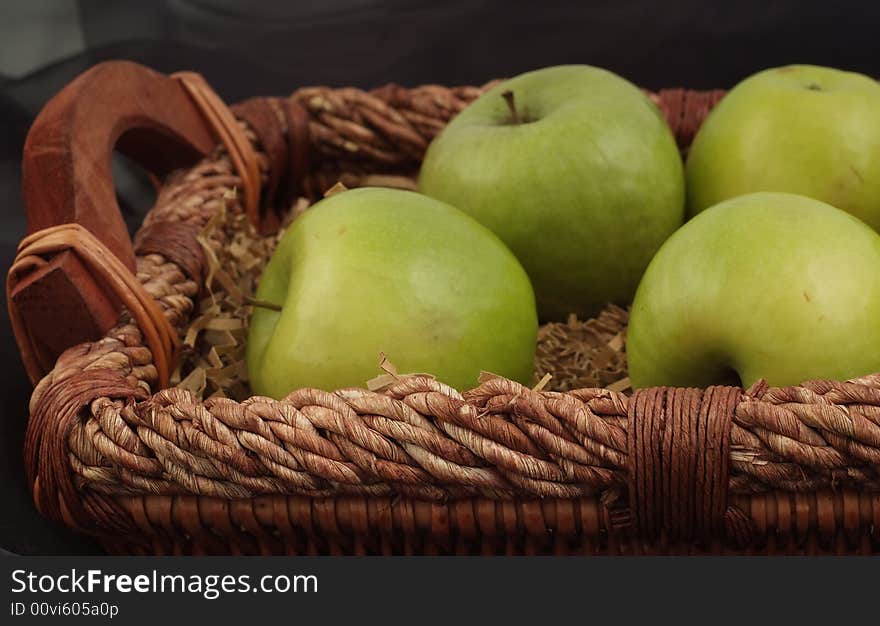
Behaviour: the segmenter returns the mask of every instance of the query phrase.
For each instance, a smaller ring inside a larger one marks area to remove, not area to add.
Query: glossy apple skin
[[[728,382],[734,371],[746,387],[762,377],[775,386],[798,384],[814,377],[844,380],[880,370],[880,235],[849,214],[821,202],[792,194],[764,192],[746,195],[718,204],[690,220],[663,245],[649,266],[635,296],[627,338],[629,373],[634,386],[700,386]]]
[[[532,373],[537,327],[534,297],[528,277],[511,252],[489,231],[462,212],[442,202],[411,192],[374,188],[346,191],[322,200],[293,223],[280,242],[261,279],[255,298],[282,306],[281,312],[260,308],[255,309],[249,330],[247,360],[252,392],[279,398],[300,387],[315,387],[328,390],[361,385],[382,372],[377,368],[382,351],[401,373],[426,372],[459,389],[474,387],[481,369],[528,383]]]
[[[533,281],[541,320],[564,320],[571,312],[588,318],[608,303],[629,304],[643,271],[660,245],[684,220],[683,168],[677,146],[661,113],[635,86],[610,72],[589,66],[560,66],[526,73],[494,87],[455,117],[429,147],[419,177],[419,190],[464,210],[493,231],[513,250]],[[528,121],[515,125],[502,93],[511,90],[518,110]]]
[[[739,83],[713,110],[697,134],[689,153],[686,166],[689,214],[695,214],[725,199],[757,191],[776,191],[800,194],[820,200],[857,216],[876,230],[880,230],[880,84],[864,75],[815,66],[788,66],[763,71]]]

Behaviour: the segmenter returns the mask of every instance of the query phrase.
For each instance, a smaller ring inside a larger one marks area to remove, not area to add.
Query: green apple
[[[367,187],[335,194],[318,203],[292,224],[284,235],[263,274],[255,298],[281,309],[258,307],[251,318],[246,358],[253,392],[279,398],[299,387],[314,387],[330,390],[348,386],[361,386],[378,374],[379,355],[383,351],[401,372],[427,372],[458,389],[474,387],[482,369],[527,383],[532,373],[537,327],[534,296],[528,277],[513,255],[494,234],[460,211],[434,199],[411,192]]]
[[[672,134],[658,109],[634,85],[607,71],[589,66],[559,66],[526,73],[492,88],[455,117],[429,147],[419,177],[419,190],[464,210],[497,234],[512,250],[533,280],[540,318],[559,321],[571,313],[590,317],[609,302],[628,304],[648,262],[664,240],[681,225],[684,217],[684,183],[682,162]]]
[[[627,340],[630,379],[634,386],[705,386],[740,379],[746,387],[762,377],[775,386],[796,384],[815,377],[843,380],[880,370],[880,236],[860,220],[825,203],[795,194],[760,192],[725,201],[691,219],[664,244],[648,267],[634,299]]]
[[[708,117],[696,136],[688,156],[686,167],[689,213],[695,214],[725,199],[757,191],[776,191],[802,194],[822,201],[853,214],[880,231],[880,84],[867,76],[823,67],[794,65],[763,71],[743,81],[726,95]]]

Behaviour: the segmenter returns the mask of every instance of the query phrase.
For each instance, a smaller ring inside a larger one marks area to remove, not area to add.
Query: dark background
[[[412,86],[419,83],[475,84],[548,65],[580,62],[605,67],[644,87],[727,88],[759,69],[790,63],[815,63],[880,76],[880,3],[777,0],[729,2],[691,0],[582,2],[478,0],[302,0],[298,1],[168,0],[145,2],[114,0],[21,0],[0,3],[0,264],[5,275],[25,226],[19,188],[21,149],[27,129],[44,102],[79,73],[101,60],[128,58],[164,72],[189,69],[201,72],[228,103],[255,95],[281,95],[308,84],[376,86],[390,81]],[[0,547],[14,552],[34,554],[97,552],[95,544],[41,518],[34,510],[22,473],[21,451],[29,391],[3,306],[0,323],[0,400]],[[122,206],[133,224],[151,199],[140,179],[122,164],[116,178]]]

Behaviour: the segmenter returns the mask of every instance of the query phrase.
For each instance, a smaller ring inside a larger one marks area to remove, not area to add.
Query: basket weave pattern
[[[157,371],[137,325],[126,313],[104,339],[67,350],[33,392],[25,449],[27,472],[40,511],[99,537],[111,551],[133,553],[509,553],[751,551],[872,551],[879,542],[872,532],[880,513],[877,470],[880,459],[880,374],[848,382],[814,381],[787,388],[652,389],[628,395],[596,388],[559,393],[535,391],[503,378],[487,377],[478,388],[461,393],[428,377],[403,377],[378,392],[352,388],[332,393],[304,388],[279,401],[263,397],[201,400],[183,389],[157,390]],[[339,179],[349,186],[376,183],[377,177],[412,177],[431,138],[482,89],[429,86],[410,90],[393,86],[369,92],[350,89],[304,88],[285,101],[269,101],[278,115],[278,137],[242,124],[257,154],[265,196],[290,183],[303,195],[316,197]],[[224,148],[167,181],[136,239],[138,278],[177,331],[184,332],[207,275],[207,262],[197,235],[219,210],[242,211],[236,191],[242,184]],[[721,93],[668,90],[652,96],[665,113],[683,150]],[[279,169],[276,153],[285,142],[307,148]],[[219,227],[211,235],[222,246],[228,233]]]

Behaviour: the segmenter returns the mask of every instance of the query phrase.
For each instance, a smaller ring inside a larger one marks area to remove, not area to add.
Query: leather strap
[[[245,211],[250,221],[260,233],[266,233],[266,228],[260,214],[260,194],[261,184],[259,168],[254,150],[241,127],[232,113],[201,75],[193,72],[179,72],[171,75],[183,85],[207,121],[227,150],[236,170],[242,181]]]
[[[7,282],[7,294],[12,293],[18,281],[29,271],[45,264],[44,256],[55,254],[65,250],[72,250],[87,266],[103,287],[128,309],[138,324],[152,353],[158,374],[160,387],[166,387],[172,370],[179,341],[176,333],[154,299],[122,261],[88,230],[79,224],[66,224],[43,229],[24,238],[19,245],[17,255],[8,273]],[[25,337],[31,349],[21,350],[27,372],[34,385],[45,373],[34,355],[38,353],[34,343],[37,339],[26,332],[26,327],[20,313],[16,307],[9,305],[9,313],[14,333],[18,337]]]

